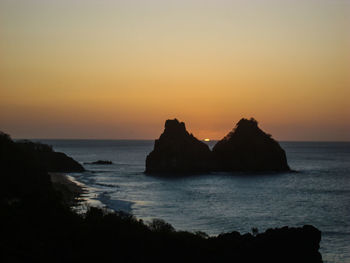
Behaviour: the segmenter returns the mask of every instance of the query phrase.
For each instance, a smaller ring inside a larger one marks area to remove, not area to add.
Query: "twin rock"
[[[184,174],[212,172],[255,172],[274,171],[279,172],[286,171],[290,171],[285,152],[281,147],[277,141],[258,127],[258,122],[252,118],[248,120],[243,118],[237,123],[235,128],[230,132],[221,140],[216,143],[211,151],[209,146],[196,138],[186,130],[185,124],[176,119],[170,120],[166,120],[164,132],[161,135],[155,142],[153,151],[146,157],[146,173],[150,174],[159,173],[179,173]]]

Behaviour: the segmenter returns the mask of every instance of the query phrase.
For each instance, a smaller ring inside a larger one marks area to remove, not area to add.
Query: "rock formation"
[[[180,122],[176,119],[172,120],[167,120],[165,123],[165,128],[159,139],[155,141],[154,150],[146,157],[146,173],[160,173],[164,172],[179,173],[188,173],[208,171],[210,170],[211,154],[209,147],[204,143],[195,138],[193,135],[188,133],[183,122]]]
[[[233,130],[226,136],[222,140],[218,141],[211,152],[208,146],[204,143],[200,141],[186,131],[185,124],[176,119],[172,120],[167,120],[165,124],[165,130],[158,140],[155,141],[154,150],[146,157],[146,173],[166,172],[183,173],[191,173],[209,171],[250,171],[254,172],[269,171],[290,171],[285,152],[281,147],[278,142],[271,138],[271,135],[267,134],[259,128],[256,120],[252,118],[250,120],[246,119],[241,119]]]
[[[291,169],[288,167],[285,151],[280,146],[278,142],[271,138],[271,135],[267,134],[260,129],[256,120],[252,118],[250,120],[246,119],[241,119],[237,124],[234,130],[217,143],[213,148],[213,157],[215,164],[215,170],[222,171],[287,171]]]

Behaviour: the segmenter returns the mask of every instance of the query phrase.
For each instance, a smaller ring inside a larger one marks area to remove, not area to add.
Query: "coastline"
[[[81,202],[85,200],[82,197],[83,194],[87,192],[87,191],[84,186],[79,185],[71,180],[69,178],[66,174],[62,173],[53,172],[49,172],[50,178],[51,181],[54,189],[59,192],[62,196],[63,202],[69,206],[76,206]]]
[[[45,261],[61,262],[74,261],[84,262],[93,260],[106,262],[115,260],[115,254],[122,261],[132,262],[149,261],[161,262],[172,256],[172,261],[200,261],[207,260],[221,262],[234,261],[257,262],[267,261],[272,262],[303,262],[322,263],[322,256],[318,250],[322,232],[312,225],[305,225],[301,227],[291,227],[269,228],[263,233],[247,233],[243,235],[236,231],[227,232],[211,237],[202,232],[177,231],[174,227],[162,219],[154,219],[150,222],[145,222],[128,213],[110,211],[102,207],[86,206],[84,211],[80,209],[90,194],[89,183],[85,186],[63,171],[71,171],[62,164],[56,167],[50,166],[51,162],[45,162],[44,156],[41,161],[36,159],[36,151],[40,150],[41,145],[24,144],[24,150],[13,144],[6,135],[4,140],[0,142],[0,146],[4,145],[9,155],[0,161],[5,169],[3,180],[0,204],[0,213],[3,224],[2,234],[5,248],[0,241],[0,249],[4,262]],[[102,191],[97,198],[112,201],[108,191]],[[45,173],[46,164],[56,173]],[[113,181],[111,187],[118,185],[122,181]],[[137,179],[138,185],[150,186]],[[17,187],[12,186],[15,179],[18,183]],[[188,200],[188,195],[184,193],[183,198]],[[113,250],[117,253],[105,253]],[[174,250],[178,251],[174,259]],[[147,198],[137,198],[142,200]]]

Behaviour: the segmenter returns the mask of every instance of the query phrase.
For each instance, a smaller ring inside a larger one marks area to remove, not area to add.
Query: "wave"
[[[95,185],[108,187],[119,188],[119,185],[104,183],[95,183]]]
[[[104,191],[105,192],[100,193],[97,198],[100,202],[104,204],[109,208],[115,211],[121,211],[129,213],[133,212],[132,211],[132,206],[134,203],[135,202],[125,200],[117,199],[118,200],[113,200],[108,192]]]

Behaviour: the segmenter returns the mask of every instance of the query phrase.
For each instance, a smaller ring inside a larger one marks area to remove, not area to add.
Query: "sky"
[[[350,0],[149,0],[0,0],[0,130],[16,138],[73,138],[96,139],[155,139],[161,134],[166,119],[176,118],[185,122],[188,130],[198,138],[222,139],[242,117],[257,119],[261,128],[279,140],[324,141],[350,141]]]

